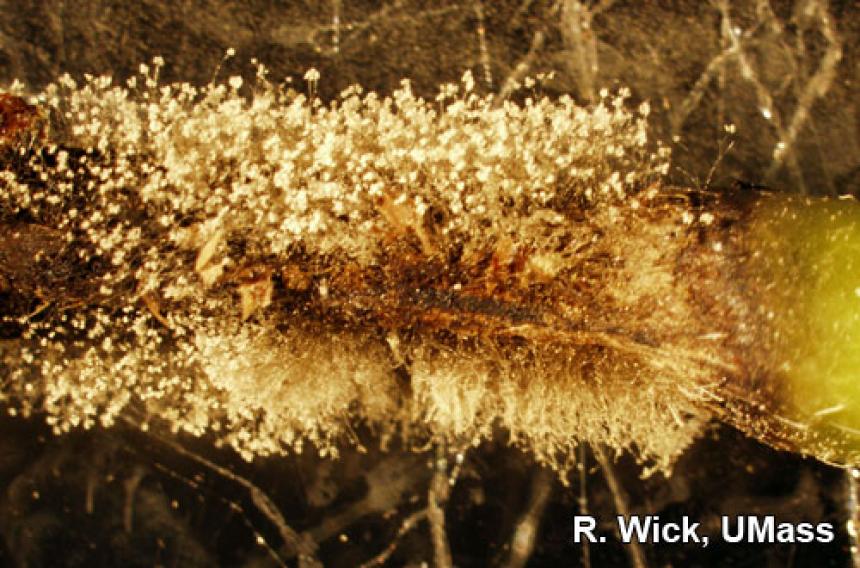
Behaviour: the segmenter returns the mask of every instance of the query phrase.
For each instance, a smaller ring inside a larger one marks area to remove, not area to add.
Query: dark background
[[[823,195],[860,194],[860,131],[858,127],[858,57],[860,6],[856,1],[738,0],[725,13],[718,2],[683,0],[594,2],[527,0],[489,2],[336,0],[330,1],[231,1],[0,1],[0,84],[19,78],[34,92],[61,74],[109,73],[121,79],[136,73],[138,64],[160,54],[166,61],[162,79],[207,83],[231,46],[237,56],[223,63],[217,76],[253,75],[252,57],[267,65],[275,83],[292,74],[298,83],[308,66],[321,70],[320,95],[329,99],[351,83],[387,93],[409,76],[417,93],[432,98],[439,82],[456,81],[471,68],[481,89],[499,92],[509,78],[555,70],[543,93],[569,93],[584,104],[595,100],[600,87],[630,86],[634,102],[650,100],[654,133],[674,146],[673,180],[686,185],[748,183],[782,191]],[[277,533],[241,486],[176,452],[156,438],[126,428],[54,438],[39,420],[0,420],[0,564],[37,566],[265,566],[270,562],[257,538],[279,545]],[[777,452],[716,423],[679,461],[673,475],[641,479],[639,466],[623,455],[613,467],[632,513],[658,513],[665,521],[688,514],[712,535],[710,548],[675,545],[647,546],[644,551],[649,566],[850,566],[845,473],[793,454]],[[431,455],[408,452],[346,452],[337,463],[303,455],[247,464],[201,439],[181,442],[252,481],[271,496],[293,529],[314,531],[345,511],[367,511],[321,545],[319,557],[327,566],[357,566],[391,543],[403,517],[418,509],[429,479]],[[501,432],[498,442],[468,451],[447,509],[449,538],[456,566],[504,565],[515,524],[528,507],[532,486],[551,485],[530,566],[583,566],[582,549],[571,544],[571,516],[580,510],[581,477],[573,471],[567,488],[506,443]],[[838,529],[836,542],[825,545],[719,545],[717,519],[723,514],[774,514],[786,522],[833,522]],[[384,513],[359,507],[380,470],[402,469],[412,479]],[[590,513],[612,519],[617,508],[603,469],[588,449],[585,493]],[[433,562],[427,525],[421,524],[404,536],[389,563],[394,566]],[[610,527],[602,527],[611,543],[589,547],[592,566],[632,565],[626,549],[616,543]],[[735,123],[734,147],[710,173],[728,137],[722,125]],[[786,143],[785,161],[773,160],[778,142]],[[740,48],[732,52],[733,29],[738,28]]]

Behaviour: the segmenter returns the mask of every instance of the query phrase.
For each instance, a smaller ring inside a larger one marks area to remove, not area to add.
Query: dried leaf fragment
[[[225,265],[228,263],[228,259],[222,259],[222,261],[218,263],[206,265],[203,269],[198,271],[198,274],[205,287],[209,288],[216,283],[223,274]]]
[[[144,304],[156,320],[170,330],[172,327],[169,321],[162,315],[158,301],[152,293],[145,293],[140,297]]]
[[[415,234],[420,243],[422,251],[425,255],[432,256],[437,252],[437,248],[434,243],[423,224],[423,220],[414,209],[406,205],[398,203],[386,195],[381,202],[377,204],[377,209],[388,224],[399,234],[408,234],[410,230]]]
[[[273,284],[270,270],[264,270],[262,275],[252,280],[247,280],[239,284],[237,288],[241,299],[242,321],[246,320],[257,311],[265,308],[271,304],[273,289]]]
[[[223,230],[219,228],[216,230],[199,251],[195,264],[195,271],[199,273],[208,265],[217,251],[223,237]]]

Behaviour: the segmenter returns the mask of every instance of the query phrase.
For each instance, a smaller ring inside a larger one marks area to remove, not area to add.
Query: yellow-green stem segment
[[[806,438],[815,448],[800,448],[819,456],[824,446],[824,457],[838,461],[854,461],[852,456],[860,454],[860,204],[854,200],[774,197],[760,201],[752,214],[749,227],[747,268],[756,294],[760,299],[758,317],[766,331],[763,344],[772,378],[777,379],[773,392],[777,398],[775,411],[788,421],[802,425],[808,432]]]

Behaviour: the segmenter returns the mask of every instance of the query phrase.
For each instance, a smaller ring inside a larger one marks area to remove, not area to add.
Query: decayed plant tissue
[[[302,449],[307,442],[324,454],[335,453],[359,423],[390,437],[479,443],[499,425],[540,460],[564,469],[580,441],[629,450],[651,466],[667,469],[709,418],[710,386],[733,369],[726,337],[741,346],[746,339],[727,316],[709,311],[715,293],[726,294],[722,246],[701,243],[715,216],[699,212],[689,193],[663,186],[670,152],[647,135],[648,102],[631,111],[627,91],[601,92],[598,103],[584,108],[565,96],[551,101],[531,78],[519,87],[520,103],[477,93],[470,73],[441,89],[434,101],[417,98],[406,81],[388,98],[352,86],[329,105],[314,96],[320,74],[308,70],[303,82],[272,84],[261,66],[254,85],[235,77],[200,88],[158,82],[162,61],[158,58],[123,86],[106,77],[90,77],[80,85],[66,75],[33,98],[35,112],[9,135],[0,187],[0,214],[36,243],[34,226],[46,233],[32,270],[38,287],[15,291],[15,278],[5,284],[24,300],[11,306],[7,324],[21,326],[22,340],[3,344],[3,398],[15,412],[45,411],[56,432],[132,418],[137,424],[216,436],[247,458]],[[698,275],[695,288],[677,270],[681,265]]]

